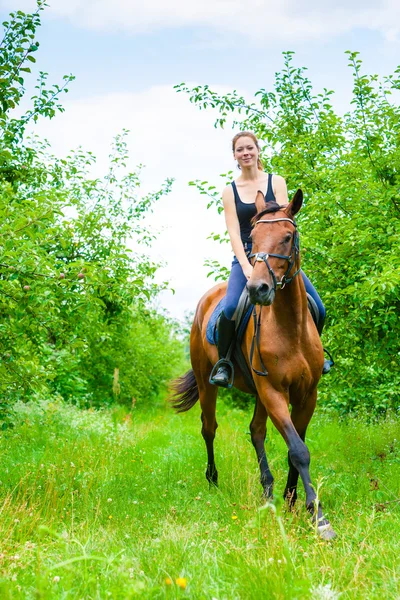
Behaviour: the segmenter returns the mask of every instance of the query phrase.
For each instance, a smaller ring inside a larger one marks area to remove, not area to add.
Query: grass
[[[209,490],[205,478],[205,448],[200,433],[199,407],[184,415],[175,415],[164,405],[152,411],[136,408],[132,416],[121,409],[98,412],[84,411],[57,403],[45,402],[39,405],[18,405],[14,429],[3,432],[0,441],[2,457],[0,496],[0,599],[34,598],[125,599],[133,598],[253,599],[391,599],[400,597],[399,567],[400,493],[400,424],[393,418],[373,425],[354,419],[342,423],[321,414],[313,419],[307,442],[312,456],[311,473],[327,514],[339,536],[332,544],[318,540],[304,509],[304,494],[301,487],[296,511],[288,514],[281,499],[286,477],[286,449],[278,433],[269,426],[267,453],[276,483],[276,500],[273,506],[262,506],[256,458],[247,433],[251,414],[219,406],[216,458],[221,488]]]

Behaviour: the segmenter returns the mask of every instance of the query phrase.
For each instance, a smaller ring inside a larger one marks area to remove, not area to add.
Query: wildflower
[[[54,583],[58,583],[60,580],[60,576],[54,576],[53,581]]]
[[[111,514],[108,518],[111,519],[113,518]]]
[[[112,498],[108,498],[107,501],[109,503],[113,502],[112,501]]]
[[[234,520],[238,519],[238,516],[236,515],[232,515],[232,520]]]
[[[187,581],[186,578],[184,578],[180,577],[176,579],[176,585],[182,589],[185,589],[187,585]]]
[[[320,584],[311,588],[311,592],[314,598],[318,600],[338,600],[341,594],[332,588],[330,583],[326,584],[327,585]]]
[[[172,585],[172,581],[168,576],[165,580],[165,583],[168,585]]]

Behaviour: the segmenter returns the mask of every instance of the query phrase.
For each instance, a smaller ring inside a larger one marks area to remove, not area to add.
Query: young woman
[[[257,213],[254,200],[259,189],[264,192],[266,203],[272,201],[285,206],[288,202],[288,197],[286,183],[283,177],[265,173],[259,156],[260,148],[256,136],[251,132],[243,131],[234,136],[232,143],[233,155],[241,172],[240,176],[223,190],[222,196],[227,227],[232,247],[235,255],[232,264],[225,301],[224,309],[221,315],[218,330],[218,350],[220,359],[225,358],[233,341],[235,329],[235,313],[240,296],[252,272],[253,268],[248,259],[251,249],[251,220]],[[314,299],[318,307],[320,315],[318,330],[321,335],[326,312],[323,304],[317,292],[303,272],[301,271],[306,290]],[[230,377],[230,368],[228,363],[222,363],[213,378],[213,383],[224,387],[228,385]],[[331,361],[326,360],[323,369],[323,374],[327,373],[332,365]]]

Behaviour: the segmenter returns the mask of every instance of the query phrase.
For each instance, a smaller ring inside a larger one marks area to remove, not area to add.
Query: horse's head
[[[283,288],[299,270],[299,247],[298,234],[294,218],[301,208],[303,200],[303,192],[299,189],[290,203],[284,207],[274,203],[265,203],[264,195],[259,190],[256,200],[257,214],[253,220],[251,261],[254,267],[252,275],[247,283],[250,299],[253,304],[270,305],[274,300],[277,287]]]

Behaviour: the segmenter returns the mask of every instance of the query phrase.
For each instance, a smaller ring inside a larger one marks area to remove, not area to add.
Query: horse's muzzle
[[[249,282],[246,285],[251,303],[260,305],[267,306],[271,305],[274,300],[275,296],[275,290],[265,283],[259,283],[253,284]]]

